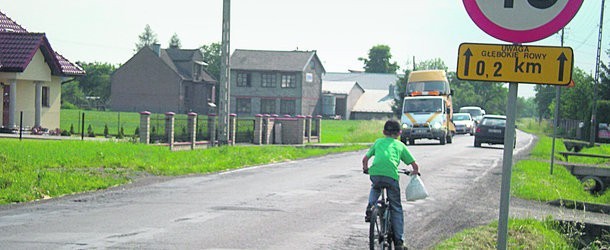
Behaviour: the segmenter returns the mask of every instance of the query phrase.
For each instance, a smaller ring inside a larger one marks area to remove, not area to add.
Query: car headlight
[[[410,128],[409,124],[403,123],[402,125],[402,129],[409,129]]]
[[[432,128],[436,129],[440,129],[441,127],[441,123],[439,122],[435,122],[432,124]]]

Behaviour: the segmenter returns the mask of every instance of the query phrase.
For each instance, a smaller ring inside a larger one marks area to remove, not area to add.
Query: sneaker
[[[400,241],[396,241],[395,248],[397,250],[408,250],[408,248],[406,244],[404,242]]]
[[[371,210],[367,209],[365,213],[365,222],[370,222],[371,212],[372,214]]]

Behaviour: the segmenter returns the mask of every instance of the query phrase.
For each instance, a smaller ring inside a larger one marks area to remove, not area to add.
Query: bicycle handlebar
[[[402,169],[398,169],[398,173],[401,173],[407,175],[411,175],[411,171],[403,168]],[[367,170],[366,172],[363,172],[363,174],[369,174]],[[421,176],[421,173],[418,173],[418,176]]]

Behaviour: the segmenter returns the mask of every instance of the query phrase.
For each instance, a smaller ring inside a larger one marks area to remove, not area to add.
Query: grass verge
[[[149,174],[167,176],[194,174],[201,174],[264,164],[357,150],[366,148],[360,145],[348,145],[341,147],[325,149],[301,147],[271,146],[246,146],[220,147],[202,150],[170,152],[167,148],[121,142],[67,141],[51,141],[0,139],[0,147],[4,149],[0,154],[0,204],[28,201],[105,188],[130,182],[139,176]]]
[[[508,249],[572,249],[571,245],[560,232],[558,224],[551,219],[540,221],[533,219],[510,219],[508,231]],[[496,249],[498,222],[489,223],[491,224],[465,230],[459,233],[437,245],[433,249],[492,249]]]

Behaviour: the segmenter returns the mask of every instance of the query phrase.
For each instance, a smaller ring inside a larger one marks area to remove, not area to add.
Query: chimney
[[[161,49],[161,45],[157,43],[155,43],[151,45],[151,49],[154,51],[157,56],[160,56]]]

